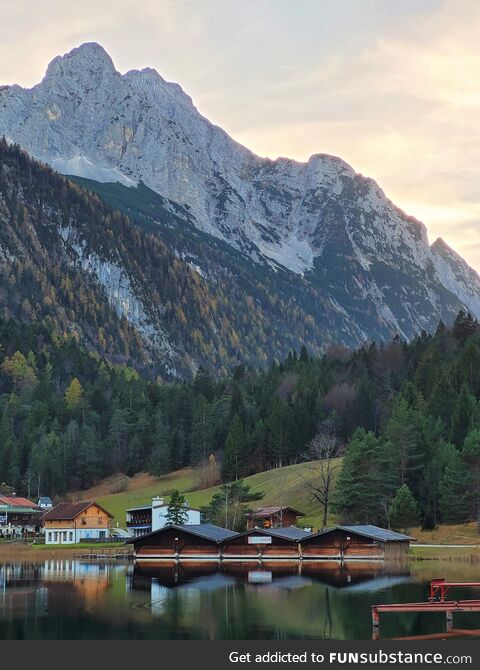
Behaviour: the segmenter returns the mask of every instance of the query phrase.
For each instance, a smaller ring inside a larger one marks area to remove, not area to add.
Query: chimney
[[[152,498],[152,508],[155,508],[163,506],[164,502],[164,499],[161,497],[157,496]]]

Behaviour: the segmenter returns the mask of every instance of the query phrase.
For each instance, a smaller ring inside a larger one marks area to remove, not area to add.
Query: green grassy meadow
[[[305,462],[259,473],[245,478],[244,482],[248,484],[253,492],[264,492],[264,498],[253,506],[289,505],[307,514],[301,521],[302,525],[311,525],[316,529],[320,527],[322,512],[320,504],[311,497],[305,482],[318,480],[318,475],[312,471],[312,463]],[[195,471],[189,468],[159,478],[157,483],[146,487],[102,496],[97,501],[114,515],[113,525],[125,526],[125,511],[129,508],[149,504],[153,496],[163,496],[168,500],[169,495],[175,488],[185,494],[190,505],[197,508],[207,505],[218,490],[218,486],[199,490]],[[336,519],[332,517],[329,522],[334,523]]]

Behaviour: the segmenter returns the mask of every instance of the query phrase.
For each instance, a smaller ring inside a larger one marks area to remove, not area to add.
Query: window
[[[98,517],[98,524],[101,525],[103,524],[103,519],[102,517]]]
[[[70,531],[69,534],[69,541],[72,542],[73,542],[73,531]]]
[[[87,525],[87,521],[86,517],[82,517],[81,522],[82,525]]]

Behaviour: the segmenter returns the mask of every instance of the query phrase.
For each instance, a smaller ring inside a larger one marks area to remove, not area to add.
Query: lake
[[[0,639],[335,639],[369,639],[372,635],[370,605],[391,602],[423,601],[427,599],[429,580],[437,576],[462,581],[478,579],[479,568],[469,563],[457,564],[446,562],[424,561],[402,565],[361,564],[341,566],[337,564],[286,565],[264,568],[249,564],[229,564],[220,569],[205,567],[188,569],[181,566],[142,567],[132,563],[103,563],[74,560],[53,559],[35,563],[0,563]],[[445,614],[382,614],[380,632],[382,638],[399,637],[442,632],[445,628]],[[480,614],[455,614],[454,628],[480,628]],[[479,597],[470,589],[457,589],[453,597]]]

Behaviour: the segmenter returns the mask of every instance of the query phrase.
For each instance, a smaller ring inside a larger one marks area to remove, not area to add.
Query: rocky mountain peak
[[[111,75],[116,73],[116,69],[110,56],[102,46],[94,42],[89,42],[83,44],[67,53],[52,60],[48,66],[45,77],[42,83],[53,80],[57,80],[63,77],[74,76],[77,82],[83,76],[97,80],[107,75]]]
[[[446,255],[453,257],[459,260],[464,262],[460,255],[456,252],[439,236],[431,245],[432,250],[439,254]]]
[[[125,82],[137,91],[146,95],[154,100],[166,94],[170,97],[177,103],[190,109],[196,112],[192,99],[183,90],[179,84],[167,81],[153,68],[147,67],[140,70],[129,70],[123,77]]]
[[[287,278],[287,286],[302,281],[321,297],[324,305],[312,319],[330,319],[331,309],[347,324],[336,334],[344,342],[398,334],[408,337],[422,329],[433,329],[440,316],[447,323],[463,305],[480,317],[480,279],[462,259],[447,255],[440,243],[430,247],[425,226],[393,204],[375,181],[358,173],[340,158],[316,152],[306,163],[284,158],[274,160],[258,157],[200,114],[178,84],[169,83],[151,67],[119,74],[103,47],[90,42],[51,62],[44,80],[30,91],[16,86],[0,89],[0,133],[21,145],[32,155],[64,173],[87,177],[99,182],[119,182],[132,188],[141,183],[187,215],[189,225],[241,254],[256,272],[259,266]],[[209,268],[202,269],[198,258],[195,264],[208,277]],[[185,249],[174,249],[181,256]]]

